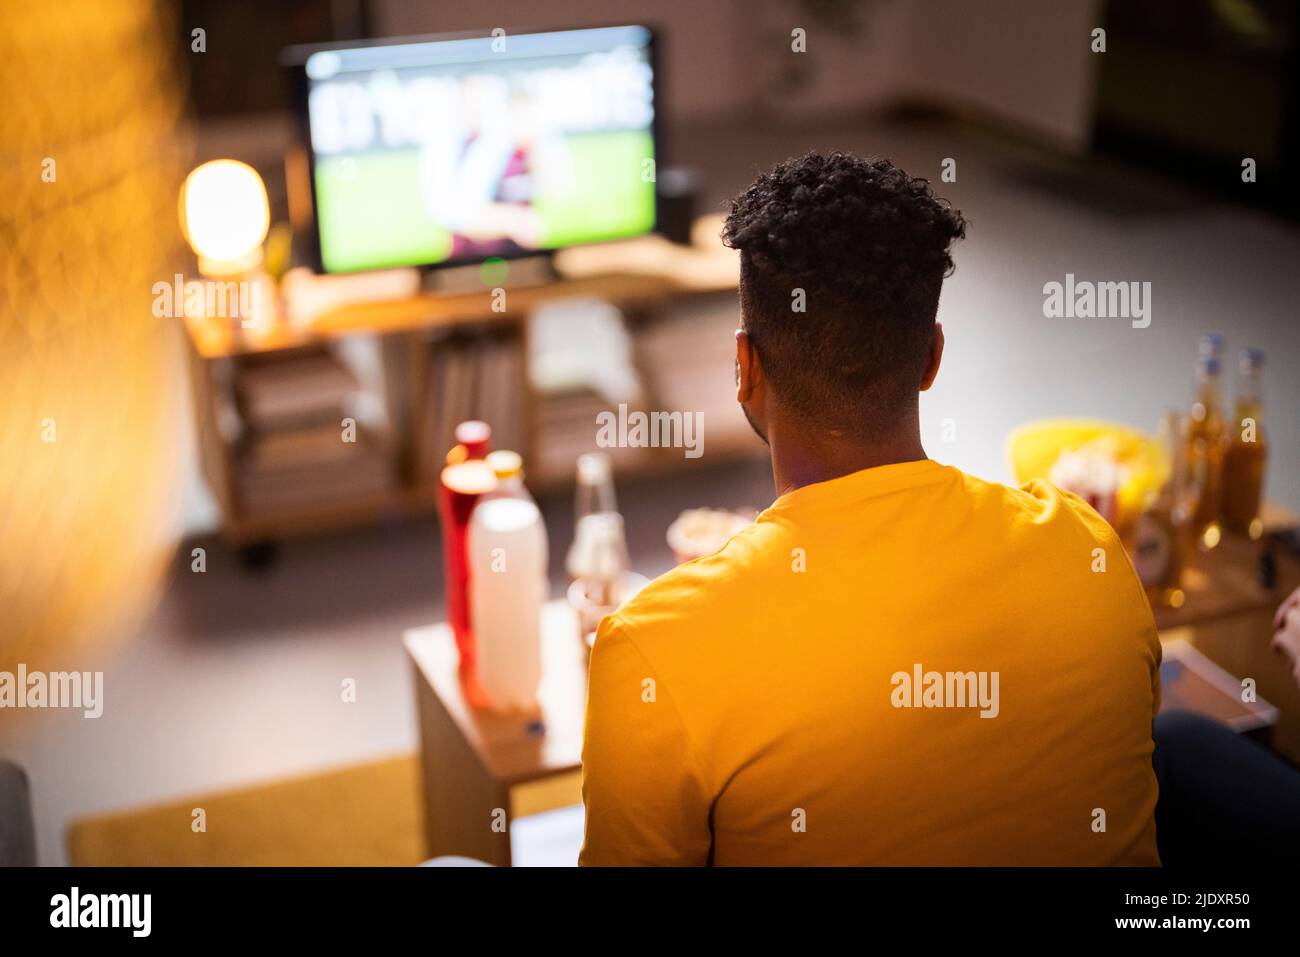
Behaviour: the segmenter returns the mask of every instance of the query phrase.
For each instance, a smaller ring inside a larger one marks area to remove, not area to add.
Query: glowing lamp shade
[[[199,257],[201,269],[206,273],[227,274],[253,268],[260,260],[261,245],[267,234],[269,225],[269,206],[265,186],[260,176],[251,166],[235,160],[223,159],[208,162],[196,167],[186,179],[180,193],[180,214],[182,230],[188,243]]]

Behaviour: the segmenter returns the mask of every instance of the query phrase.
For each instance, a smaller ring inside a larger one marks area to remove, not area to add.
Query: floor
[[[1265,427],[1272,439],[1267,494],[1300,510],[1300,349],[1291,271],[1300,257],[1300,228],[1252,211],[1231,207],[1130,169],[1099,162],[1075,169],[1037,156],[977,131],[898,123],[882,126],[769,133],[747,128],[682,131],[679,160],[697,163],[711,183],[710,204],[718,204],[773,161],[809,148],[841,148],[889,155],[914,173],[938,181],[942,159],[956,159],[957,182],[937,186],[972,222],[940,305],[948,346],[938,384],[923,398],[923,438],[932,457],[990,478],[1007,478],[1003,443],[1008,430],[1027,419],[1059,414],[1095,415],[1153,428],[1165,407],[1186,404],[1198,335],[1221,330],[1231,351],[1257,345],[1268,354]],[[272,568],[250,575],[218,543],[208,540],[208,571],[198,576],[180,559],[160,605],[134,638],[104,659],[106,710],[97,722],[49,711],[0,744],[0,753],[27,766],[33,785],[42,863],[63,863],[63,828],[69,819],[89,812],[155,802],[368,759],[416,747],[411,681],[398,639],[403,629],[439,618],[441,601],[436,527],[426,520],[288,543]],[[628,482],[619,487],[635,567],[652,575],[670,566],[663,530],[682,508],[699,505],[765,505],[771,498],[770,477],[762,461],[711,463],[706,455],[681,480]],[[1070,272],[1080,279],[1150,281],[1154,311],[1151,327],[1136,330],[1123,320],[1044,319],[1042,286]],[[567,494],[542,501],[552,539],[553,590],[558,595],[572,514]],[[341,701],[341,681],[356,680],[357,702]]]

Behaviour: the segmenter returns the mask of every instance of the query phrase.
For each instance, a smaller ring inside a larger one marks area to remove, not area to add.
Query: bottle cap
[[[486,461],[498,480],[503,480],[519,475],[522,471],[522,458],[518,453],[508,450],[498,450],[487,454]]]
[[[482,457],[487,450],[491,437],[491,428],[486,422],[475,420],[468,420],[460,423],[455,427],[454,438],[457,443],[465,446],[469,457],[475,458]]]
[[[1240,353],[1239,366],[1243,371],[1253,371],[1261,369],[1264,364],[1264,354],[1262,350],[1254,348],[1244,350]]]
[[[1222,355],[1224,343],[1224,337],[1220,334],[1208,334],[1201,337],[1199,345],[1199,354],[1203,357],[1212,357],[1217,359]]]
[[[1220,371],[1220,361],[1217,356],[1209,355],[1203,353],[1199,358],[1198,367],[1204,374],[1217,375]]]
[[[440,472],[440,479],[443,485],[455,492],[466,495],[480,495],[493,491],[498,483],[492,470],[486,461],[479,459],[471,459],[448,465]]]
[[[577,479],[579,484],[591,486],[602,484],[609,479],[611,472],[611,463],[607,454],[599,452],[592,452],[580,455],[577,461]]]

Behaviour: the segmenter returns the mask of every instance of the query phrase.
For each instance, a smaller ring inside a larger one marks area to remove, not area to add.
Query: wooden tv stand
[[[202,471],[220,507],[222,535],[234,546],[247,546],[303,534],[431,510],[435,504],[434,484],[412,469],[410,421],[422,394],[411,388],[412,373],[431,330],[499,327],[526,338],[528,317],[540,304],[577,297],[597,298],[615,305],[634,321],[691,301],[734,294],[738,283],[738,257],[718,240],[720,217],[709,217],[696,223],[696,244],[677,246],[658,236],[561,251],[554,256],[555,279],[537,284],[506,285],[504,301],[489,288],[453,293],[424,292],[394,300],[356,302],[330,309],[308,323],[283,321],[252,334],[228,319],[185,318],[194,415]],[[236,489],[236,450],[230,424],[234,367],[249,357],[286,355],[358,335],[380,339],[385,384],[383,400],[391,428],[384,440],[393,463],[394,485],[379,495],[347,496],[310,505],[251,511],[243,507]],[[710,459],[735,452],[753,453],[755,445],[747,435],[724,436],[710,432]],[[681,455],[650,456],[643,468],[681,468]],[[534,431],[531,414],[524,414],[529,449],[536,451],[547,437]],[[567,476],[537,474],[531,472],[529,486],[543,487],[567,480]],[[533,405],[525,380],[526,406]]]

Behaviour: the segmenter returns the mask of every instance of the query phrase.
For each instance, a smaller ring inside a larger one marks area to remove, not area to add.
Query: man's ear
[[[755,390],[761,388],[762,371],[756,350],[750,337],[744,329],[737,329],[735,333],[736,344],[737,400],[742,403],[750,402],[754,397]]]
[[[942,325],[936,322],[935,324],[933,341],[925,370],[920,385],[920,391],[926,391],[931,387],[937,376],[941,363],[945,340]]]

